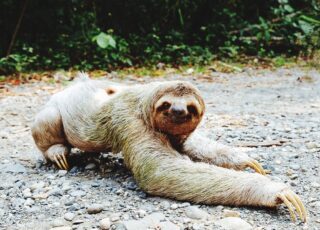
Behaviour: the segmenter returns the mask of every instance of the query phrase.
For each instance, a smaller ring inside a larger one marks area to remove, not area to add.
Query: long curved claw
[[[65,155],[56,155],[54,156],[55,162],[59,168],[64,170],[68,170],[69,167],[66,159]]]
[[[57,165],[59,169],[63,169],[63,167],[60,163],[56,155],[54,156],[54,160]]]
[[[307,222],[307,212],[299,196],[293,192],[292,193],[296,200],[298,204],[301,209],[303,217],[303,221],[306,222]]]
[[[63,165],[65,170],[68,170],[69,166],[67,162],[66,157],[65,155],[62,155],[60,160],[61,160],[62,165]]]
[[[290,213],[291,218],[294,223],[296,220],[296,216],[294,210],[297,212],[300,218],[303,222],[306,222],[307,220],[307,213],[303,204],[301,200],[298,195],[297,195],[293,192],[289,190],[287,191],[285,191],[278,194],[278,198],[286,205]]]
[[[290,216],[293,222],[297,221],[296,220],[296,218],[293,207],[289,200],[287,199],[285,195],[280,193],[279,196],[279,197],[284,203],[287,207],[290,213]]]
[[[255,160],[249,160],[251,161],[247,161],[246,163],[248,166],[249,167],[253,169],[258,173],[263,174],[261,175],[266,175],[266,173],[264,169],[263,168],[260,163]]]

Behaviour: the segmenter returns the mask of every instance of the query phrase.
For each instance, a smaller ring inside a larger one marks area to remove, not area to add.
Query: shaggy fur
[[[273,207],[284,201],[279,195],[294,194],[285,184],[274,182],[260,174],[235,171],[248,167],[248,162],[254,161],[244,153],[237,153],[234,149],[215,143],[203,136],[195,129],[201,120],[205,109],[203,101],[198,90],[190,83],[181,81],[149,83],[145,85],[123,86],[108,82],[84,80],[55,95],[37,116],[32,131],[35,142],[44,155],[46,159],[53,161],[62,156],[67,156],[71,147],[76,147],[86,151],[103,151],[122,152],[126,167],[131,170],[136,181],[143,190],[150,194],[199,203],[212,204],[262,206]],[[171,110],[165,102],[188,115],[186,122],[175,123],[177,117],[172,118]],[[112,93],[108,93],[108,88],[112,89]]]

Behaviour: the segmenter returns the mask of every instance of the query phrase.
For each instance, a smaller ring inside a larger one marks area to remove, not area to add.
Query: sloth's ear
[[[116,92],[115,89],[111,88],[113,87],[109,87],[105,89],[106,93],[109,95],[111,95],[115,93]]]

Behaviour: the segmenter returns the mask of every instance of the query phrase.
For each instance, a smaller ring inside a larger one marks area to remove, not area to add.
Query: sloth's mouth
[[[192,116],[193,115],[189,114],[187,115],[182,117],[180,116],[174,116],[174,114],[171,118],[172,122],[176,124],[182,124],[187,122],[191,120]]]

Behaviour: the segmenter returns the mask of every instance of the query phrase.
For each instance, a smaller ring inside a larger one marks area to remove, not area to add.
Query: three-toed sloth
[[[110,151],[117,153],[122,152],[126,167],[132,171],[134,177],[141,189],[150,194],[160,196],[169,197],[174,199],[206,204],[241,205],[274,207],[283,202],[288,208],[292,219],[296,220],[295,210],[302,220],[306,221],[306,211],[299,197],[284,184],[272,181],[264,175],[264,171],[260,164],[244,153],[238,152],[234,149],[214,142],[205,137],[196,129],[205,111],[205,104],[197,88],[188,82],[180,81],[155,82],[142,85],[124,86],[106,81],[95,81],[85,77],[81,78],[87,78],[54,95],[36,117],[31,131],[36,144],[46,159],[53,162],[61,169],[68,169],[67,159],[71,147],[76,147],[82,150],[91,152]],[[257,173],[241,172],[246,167],[252,167]]]

